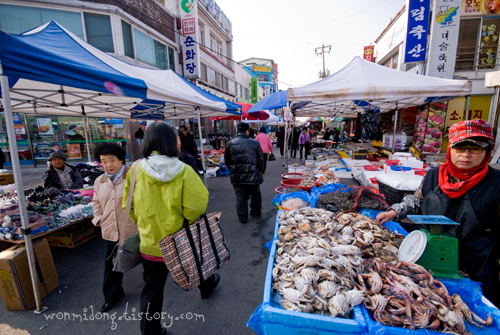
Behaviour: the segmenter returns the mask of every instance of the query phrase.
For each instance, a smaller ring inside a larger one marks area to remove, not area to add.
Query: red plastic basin
[[[299,185],[302,179],[292,178],[294,179],[289,178],[281,181],[281,185],[283,186],[300,187],[297,185]]]
[[[393,165],[399,165],[400,161],[401,160],[387,160],[383,163],[388,165],[390,166]]]
[[[377,165],[365,165],[363,166],[366,171],[377,171],[379,168],[379,166]]]
[[[303,175],[304,174],[298,173],[285,173],[283,174],[282,175],[282,179],[302,179]]]
[[[369,179],[373,184],[378,185],[378,181],[376,177],[371,178]]]

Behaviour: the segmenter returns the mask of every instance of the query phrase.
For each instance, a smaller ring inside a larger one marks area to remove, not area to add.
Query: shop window
[[[82,39],[84,39],[84,33],[81,12],[76,12],[43,8],[23,6],[0,4],[0,31],[12,34],[20,34],[51,21],[55,21]]]
[[[235,95],[235,82],[229,79],[227,79],[228,84],[226,85],[228,85],[228,89],[227,89],[229,94]]]
[[[86,35],[87,35],[87,42],[102,51],[107,52],[113,53],[114,50],[110,17],[106,15],[101,15],[85,13],[84,15]]]
[[[206,82],[208,81],[207,76],[207,66],[205,64],[201,63],[201,80],[205,81]]]
[[[211,47],[212,51],[218,58],[222,59],[222,44],[221,40],[212,34],[210,34],[211,43]]]
[[[223,78],[222,74],[216,73],[216,86],[219,88],[223,89]]]
[[[134,58],[134,54],[132,36],[132,30],[131,25],[123,21],[122,22],[122,32],[124,47],[124,51],[125,55],[131,58]]]
[[[175,64],[174,49],[169,47],[168,48],[168,55],[169,59],[168,63],[169,65],[169,69],[175,71]]]
[[[237,84],[237,95],[238,97],[242,97],[242,88],[241,84]]]
[[[208,83],[211,85],[216,86],[216,71],[213,69],[209,67],[207,67],[208,79]]]
[[[474,70],[476,62],[476,51],[478,39],[478,35],[480,23],[481,19],[468,19],[460,21],[459,36],[458,41],[456,61],[455,70]]]
[[[134,42],[136,55],[136,59],[143,62],[161,69],[168,69],[167,47],[144,33],[134,28]]]
[[[228,78],[224,77],[222,77],[223,79],[223,90],[227,92],[228,90]]]
[[[258,77],[258,81],[263,81],[268,82],[269,80],[269,75],[263,74],[258,74],[257,77]]]
[[[205,46],[205,29],[204,25],[200,20],[199,23],[199,43],[203,46]]]
[[[484,18],[481,27],[480,40],[480,44],[478,68],[481,69],[492,69],[496,67],[496,61],[498,49],[499,37],[500,22],[500,18]]]

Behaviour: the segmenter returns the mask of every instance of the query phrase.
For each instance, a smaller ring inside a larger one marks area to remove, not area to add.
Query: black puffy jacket
[[[224,159],[225,157],[225,163],[228,167],[230,171],[231,184],[237,184],[258,185],[264,182],[261,172],[264,166],[264,155],[259,142],[242,133],[239,133],[237,138],[228,142],[226,145]]]

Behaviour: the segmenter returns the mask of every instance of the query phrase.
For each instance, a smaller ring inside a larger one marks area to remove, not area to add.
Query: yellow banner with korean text
[[[448,145],[448,132],[450,127],[457,122],[465,120],[465,115],[466,97],[461,97],[449,101],[448,105],[446,123],[442,148],[444,152]],[[488,121],[489,117],[492,96],[489,95],[470,96],[469,110],[467,116],[467,120],[480,119]]]
[[[270,73],[272,68],[267,66],[259,66],[253,65],[253,67],[252,71],[257,72],[268,72]]]
[[[482,15],[500,14],[500,2],[495,0],[462,0],[461,5],[461,16]]]

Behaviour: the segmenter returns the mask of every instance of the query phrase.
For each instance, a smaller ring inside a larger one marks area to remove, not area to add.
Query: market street
[[[207,212],[222,211],[221,224],[232,258],[220,268],[221,283],[208,300],[202,300],[197,289],[185,293],[179,286],[174,284],[170,276],[165,287],[164,314],[164,323],[170,334],[254,334],[251,328],[246,328],[246,323],[256,308],[261,304],[269,253],[263,244],[272,239],[275,221],[276,209],[270,201],[276,194],[274,190],[280,184],[282,170],[279,149],[274,149],[277,161],[269,162],[261,187],[263,208],[260,219],[250,218],[248,224],[240,224],[235,209],[234,192],[228,177],[208,178],[208,188],[210,192],[210,201]],[[110,312],[111,320],[90,320],[98,311],[103,302],[102,287],[104,242],[99,233],[95,238],[73,249],[51,247],[59,279],[60,285],[43,300],[43,305],[48,307],[47,311],[40,315],[25,311],[6,311],[2,303],[0,310],[0,324],[6,323],[13,328],[25,329],[31,334],[139,334],[139,321],[134,321],[138,314],[140,293],[143,285],[141,265],[125,274],[124,280],[125,298],[118,302]],[[59,320],[63,315],[57,313],[70,313],[72,320]]]

